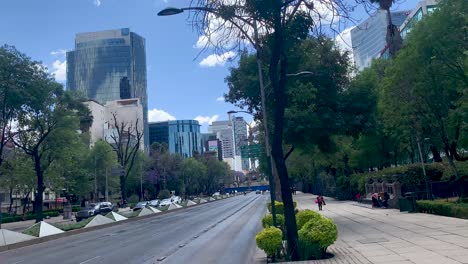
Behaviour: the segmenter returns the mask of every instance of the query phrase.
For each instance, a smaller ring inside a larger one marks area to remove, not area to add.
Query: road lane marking
[[[85,261],[79,263],[82,264],[89,262],[98,258],[100,258],[100,256],[95,256],[97,257],[94,257]]]

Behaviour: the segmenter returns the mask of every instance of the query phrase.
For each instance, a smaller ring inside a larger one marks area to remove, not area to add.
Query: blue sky
[[[224,79],[228,74],[228,68],[236,64],[228,62],[223,64],[220,60],[213,60],[214,55],[208,51],[197,57],[200,51],[196,44],[199,37],[188,23],[186,14],[168,17],[158,17],[155,13],[164,8],[170,6],[182,7],[187,5],[189,1],[163,0],[4,0],[0,5],[0,45],[6,44],[13,45],[22,52],[46,65],[51,72],[55,72],[57,80],[64,83],[65,73],[65,54],[61,51],[74,49],[74,38],[76,33],[128,27],[146,39],[148,94],[148,106],[152,120],[162,120],[170,118],[185,119],[193,119],[197,117],[202,124],[202,131],[206,131],[206,126],[209,121],[220,119],[227,119],[227,111],[235,109],[232,105],[218,99],[228,90]],[[416,5],[417,0],[396,1],[395,9],[410,9]],[[353,17],[363,20],[369,15],[360,7],[354,12]],[[249,120],[250,116],[244,116]]]

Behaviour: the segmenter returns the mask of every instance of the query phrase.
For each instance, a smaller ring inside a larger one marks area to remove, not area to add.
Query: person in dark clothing
[[[388,202],[388,201],[390,198],[389,194],[386,192],[384,192],[384,197],[382,202],[382,206],[386,208],[388,208],[389,207]]]
[[[372,206],[375,207],[379,207],[378,199],[378,195],[375,193],[373,193],[371,197],[372,201]]]
[[[326,205],[323,196],[319,195],[318,194],[316,202],[318,205],[319,211],[321,211],[324,204],[325,205]]]

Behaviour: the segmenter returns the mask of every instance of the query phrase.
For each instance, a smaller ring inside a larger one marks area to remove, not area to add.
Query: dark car
[[[112,203],[108,202],[101,202],[94,204],[90,204],[84,209],[76,213],[76,221],[80,221],[87,218],[100,214],[104,215],[112,211],[113,211],[113,207]]]
[[[260,190],[256,190],[256,194],[261,194],[261,191]]]

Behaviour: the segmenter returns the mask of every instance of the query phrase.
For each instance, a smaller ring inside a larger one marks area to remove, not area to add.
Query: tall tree
[[[12,121],[14,121],[19,110],[24,101],[27,100],[27,93],[26,93],[37,67],[40,67],[40,63],[32,60],[24,54],[15,49],[13,46],[3,45],[5,46],[0,47],[0,166],[4,160],[3,153],[8,139],[8,135],[12,125]]]
[[[116,113],[112,113],[113,116],[110,122],[113,129],[113,132],[107,140],[117,154],[117,159],[119,164],[125,171],[124,175],[120,175],[120,181],[121,197],[124,201],[127,198],[126,183],[135,163],[135,158],[140,148],[143,136],[143,131],[142,120],[137,119],[133,122],[126,122],[119,119]]]
[[[79,119],[77,115],[78,111],[77,107],[85,107],[77,102],[76,104],[76,99],[64,91],[62,86],[54,81],[45,68],[37,65],[33,65],[35,73],[28,82],[27,91],[26,90],[28,100],[24,102],[17,116],[18,125],[16,131],[11,132],[10,136],[16,146],[21,149],[33,159],[37,180],[35,202],[36,222],[42,221],[43,217],[42,211],[43,201],[43,193],[45,188],[44,181],[45,172],[56,159],[60,158],[62,154],[68,147],[68,143],[78,137]]]

